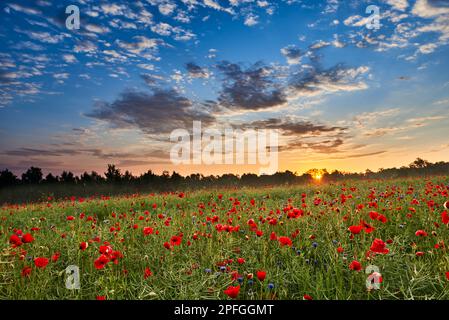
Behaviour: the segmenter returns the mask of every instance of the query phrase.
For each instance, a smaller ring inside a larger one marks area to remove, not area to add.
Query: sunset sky
[[[157,173],[174,170],[184,175],[196,172],[210,174],[257,172],[255,166],[219,165],[185,166],[174,165],[169,161],[170,133],[177,128],[192,131],[192,121],[199,120],[204,128],[278,129],[280,133],[279,171],[289,170],[301,173],[313,168],[339,169],[345,171],[360,171],[407,165],[419,156],[433,162],[449,160],[449,0],[371,0],[367,1],[319,0],[288,0],[284,1],[252,0],[139,0],[135,1],[53,0],[3,0],[0,5],[0,169],[8,168],[18,175],[32,165],[56,174],[68,169],[78,174],[93,170],[102,173],[110,162],[137,175],[150,169]],[[81,19],[79,30],[67,30],[65,7],[72,4],[79,6]],[[380,10],[380,29],[367,29],[370,19],[366,7],[375,4]]]

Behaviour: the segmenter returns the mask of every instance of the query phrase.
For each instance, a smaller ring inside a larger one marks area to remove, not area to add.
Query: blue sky
[[[57,174],[67,168],[77,173],[93,170],[102,172],[107,163],[114,163],[137,174],[152,168],[156,173],[168,168],[185,174],[193,172],[215,173],[252,171],[249,167],[195,166],[175,167],[168,160],[170,132],[177,128],[190,129],[192,120],[202,120],[204,127],[231,126],[277,129],[281,132],[280,170],[304,171],[315,167],[353,171],[405,165],[420,156],[432,161],[449,160],[448,127],[449,105],[449,2],[441,0],[314,1],[188,0],[95,1],[91,0],[54,1],[46,0],[24,1],[11,0],[0,3],[0,39],[3,44],[0,50],[0,167],[20,173],[32,164]],[[67,30],[65,8],[71,4],[80,7],[80,30]],[[381,27],[376,30],[366,28],[371,19],[365,9],[370,5],[378,5]]]

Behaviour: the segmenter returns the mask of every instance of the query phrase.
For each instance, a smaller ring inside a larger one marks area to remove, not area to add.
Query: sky
[[[431,161],[449,161],[449,0],[312,0],[269,1],[265,0],[139,0],[135,1],[53,0],[4,0],[0,6],[0,169],[8,169],[19,175],[31,166],[41,167],[45,173],[60,174],[64,169],[79,174],[85,171],[104,172],[107,164],[112,163],[137,175],[150,170],[157,173],[174,170],[184,175],[192,173],[212,174],[258,172],[255,165],[174,164],[170,161],[171,133],[179,128],[192,133],[193,121],[201,121],[202,128],[270,129],[279,132],[278,170],[301,173],[313,168],[357,172],[406,165],[418,157]],[[80,29],[69,29],[66,25],[68,5],[77,5],[80,13]],[[373,28],[376,18],[367,8],[370,4],[378,7],[378,28]]]

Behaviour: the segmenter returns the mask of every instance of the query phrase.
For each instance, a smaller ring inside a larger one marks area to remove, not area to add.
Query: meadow
[[[0,299],[284,299],[449,299],[448,211],[444,207],[449,198],[449,177],[444,176],[423,179],[353,181],[342,183],[318,183],[300,186],[221,189],[153,194],[138,194],[112,197],[98,196],[60,200],[50,198],[42,202],[2,206],[0,213]],[[68,266],[77,266],[79,270],[79,289],[66,288]]]

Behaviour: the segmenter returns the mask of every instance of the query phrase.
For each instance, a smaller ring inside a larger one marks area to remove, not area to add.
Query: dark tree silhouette
[[[37,184],[42,182],[43,172],[42,174],[42,169],[37,167],[30,167],[26,172],[22,174],[22,182],[28,184]]]
[[[6,169],[0,172],[0,187],[12,186],[13,185],[17,184],[19,181],[17,177],[12,172],[7,169]]]

